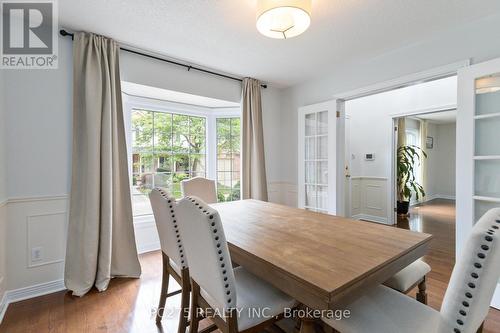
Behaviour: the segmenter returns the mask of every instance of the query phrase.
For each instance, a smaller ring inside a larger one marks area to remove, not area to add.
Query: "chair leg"
[[[295,332],[299,332],[301,327],[301,320],[300,318],[296,318],[295,321]]]
[[[191,280],[192,284],[191,295],[191,308],[190,306],[191,319],[189,327],[189,333],[198,333],[199,322],[200,320],[199,310],[198,299],[200,291],[200,288],[194,280]]]
[[[169,271],[168,273],[169,258],[166,254],[162,252],[163,273],[162,274],[162,284],[160,297],[159,304],[157,310],[156,322],[159,323],[161,322],[164,311],[165,306],[168,292],[169,280]]]
[[[416,299],[420,302],[427,305],[427,301],[426,284],[426,280],[425,275],[423,279],[418,285],[418,291],[416,295]]]
[[[182,275],[182,290],[181,301],[179,322],[178,333],[185,333],[188,325],[189,317],[189,303],[190,287],[189,274],[187,269],[183,269],[181,273]]]

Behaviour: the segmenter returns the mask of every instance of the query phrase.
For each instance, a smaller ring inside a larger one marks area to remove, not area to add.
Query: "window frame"
[[[129,185],[132,189],[132,122],[131,118],[133,110],[140,109],[153,112],[159,112],[168,113],[191,116],[204,117],[206,126],[206,153],[206,177],[217,182],[217,142],[216,123],[218,118],[241,118],[241,107],[212,108],[179,103],[136,96],[132,96],[122,93],[124,121],[126,135],[127,149],[127,156],[129,175]],[[134,216],[134,221],[152,217],[152,214]],[[241,165],[240,167],[240,175],[241,173]]]
[[[215,168],[216,176],[215,174],[216,184],[219,184],[218,179],[218,173],[221,172],[227,173],[228,171],[219,171],[218,168],[218,157],[217,144],[218,146],[217,139],[217,120],[220,119],[231,119],[239,118],[240,120],[240,127],[242,121],[241,117],[229,116],[222,117],[220,116],[215,118],[216,125],[215,123],[216,142],[215,149],[216,147],[215,157],[216,161],[215,164]],[[240,196],[238,197],[242,198],[242,188],[241,184],[242,170],[242,149],[241,145],[242,141],[242,132],[240,128],[240,147],[239,151],[240,155],[240,166],[239,170],[240,184]],[[228,172],[231,174],[231,191],[234,191],[233,178],[235,170],[232,170]],[[217,187],[217,197],[219,194],[219,190]],[[231,149],[231,153],[235,153],[233,149]]]

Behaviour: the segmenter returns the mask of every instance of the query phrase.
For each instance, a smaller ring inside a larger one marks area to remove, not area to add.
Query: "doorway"
[[[343,174],[345,188],[343,192],[345,216],[360,220],[364,220],[392,225],[397,223],[394,204],[396,196],[395,187],[395,159],[393,155],[394,139],[394,118],[413,116],[416,120],[417,115],[436,113],[439,111],[456,109],[457,76],[451,76],[444,78],[438,79],[348,100],[345,103],[345,163]],[[412,139],[417,140],[417,132]]]
[[[397,201],[406,201],[411,206],[436,199],[455,200],[456,142],[456,123],[457,109],[453,109],[394,118],[395,134],[393,152],[396,163],[395,170],[404,170],[403,174],[396,172],[394,182]],[[405,191],[411,192],[410,196],[405,198]],[[405,214],[405,211],[400,211],[399,214]],[[403,168],[398,168],[400,163]]]
[[[394,118],[395,129],[393,151],[396,172],[393,181],[394,186],[393,190],[396,194],[394,205],[397,215],[396,219],[398,226],[422,232],[422,218],[436,219],[440,215],[448,215],[454,224],[455,209],[456,177],[455,173],[456,165],[456,123],[457,113],[456,109],[452,109]],[[449,237],[451,243],[455,243],[453,230]]]

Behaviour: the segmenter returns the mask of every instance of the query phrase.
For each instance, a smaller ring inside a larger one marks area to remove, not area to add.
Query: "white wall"
[[[6,183],[7,179],[7,165],[6,150],[7,146],[6,139],[7,139],[6,132],[6,119],[5,98],[5,94],[4,71],[0,69],[0,203],[5,201],[7,197],[7,187]]]
[[[318,68],[317,78],[305,83],[286,89],[283,93],[282,125],[281,130],[282,163],[283,167],[280,175],[282,181],[297,184],[297,111],[298,107],[331,99],[337,94],[422,71],[470,58],[476,63],[495,58],[500,56],[500,44],[491,42],[500,39],[500,30],[498,26],[500,22],[500,15],[492,15],[492,16],[434,35],[423,41],[381,55],[366,61],[349,63],[337,67],[337,71],[326,73]]]
[[[456,104],[457,89],[456,84],[456,76],[434,81],[353,100],[346,102],[346,114],[350,115],[351,143],[351,152],[356,157],[351,162],[351,172],[354,176],[389,177],[393,131],[391,118],[399,114],[408,113],[412,111],[423,110],[443,106]],[[365,161],[363,157],[364,153],[375,153],[375,161]]]
[[[6,234],[5,230],[6,222],[6,210],[7,188],[6,182],[7,178],[7,173],[6,136],[6,112],[4,102],[4,82],[3,71],[0,69],[0,319],[2,314],[2,301],[6,287],[6,269],[5,265],[6,253]]]
[[[8,269],[7,288],[11,290],[48,282],[61,280],[63,274],[68,204],[68,195],[70,188],[72,125],[72,44],[69,38],[60,38],[59,70],[17,70],[1,71],[6,81],[4,101],[7,111],[7,162],[8,174],[6,188],[8,224],[7,225],[7,265]],[[215,98],[240,102],[241,83],[193,71],[189,72],[184,69],[139,56],[121,52],[122,79],[133,82]],[[279,188],[280,184],[273,184],[274,180],[279,179],[280,161],[279,134],[276,130],[280,123],[280,90],[270,87],[263,90],[263,106],[264,130],[269,188],[274,189]],[[31,263],[31,251],[33,247],[43,247],[43,260]],[[61,283],[55,283],[55,288],[60,287]],[[282,199],[279,194],[275,199]]]
[[[433,149],[425,149],[428,156],[427,161],[426,192],[427,196],[427,200],[435,198],[447,198],[451,199],[455,198],[455,192],[456,144],[456,123],[442,124],[438,124],[428,123],[428,136],[434,137],[434,145]]]

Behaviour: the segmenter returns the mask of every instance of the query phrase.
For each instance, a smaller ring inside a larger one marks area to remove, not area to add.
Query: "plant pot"
[[[402,215],[407,215],[409,210],[409,206],[410,202],[408,201],[398,201],[397,204],[397,214]]]

